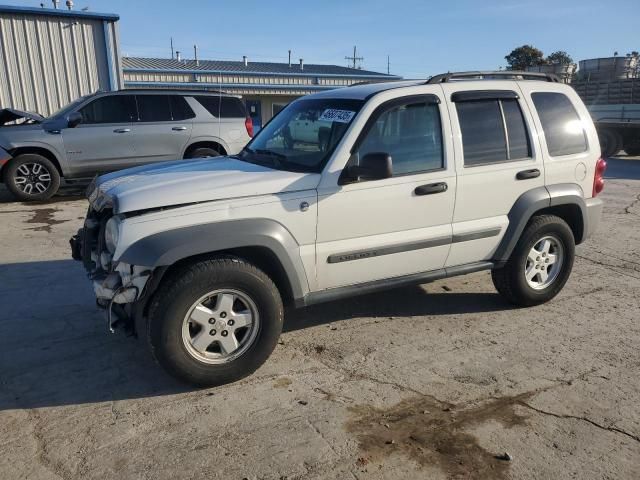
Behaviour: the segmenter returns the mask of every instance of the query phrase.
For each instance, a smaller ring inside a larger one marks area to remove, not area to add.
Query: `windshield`
[[[90,94],[81,97],[67,104],[49,116],[48,118],[52,118],[60,116],[72,110],[77,106],[88,98],[94,94]]]
[[[349,126],[364,103],[360,100],[338,99],[310,99],[293,102],[274,117],[256,136],[239,155],[240,159],[253,163],[263,164],[276,169],[310,172],[320,172],[331,154],[344,135]]]

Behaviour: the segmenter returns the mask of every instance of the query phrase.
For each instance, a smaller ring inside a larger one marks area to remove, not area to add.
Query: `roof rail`
[[[478,71],[456,72],[450,72],[443,74],[436,75],[427,80],[426,84],[442,83],[446,83],[452,80],[460,79],[479,80],[498,80],[502,79],[507,80],[537,80],[544,79],[549,82],[560,83],[559,77],[554,74],[539,72],[515,71],[506,70],[504,71]]]

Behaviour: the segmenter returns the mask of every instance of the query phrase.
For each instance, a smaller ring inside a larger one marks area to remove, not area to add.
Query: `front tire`
[[[154,357],[171,375],[192,385],[204,387],[226,384],[248,376],[261,366],[274,350],[282,330],[283,320],[283,305],[278,289],[266,274],[254,266],[237,257],[217,257],[191,264],[176,271],[165,281],[154,296],[149,312],[148,339]]]
[[[570,275],[574,261],[575,253],[575,241],[572,230],[563,219],[552,215],[534,216],[525,229],[505,266],[501,268],[492,270],[492,278],[494,285],[500,294],[509,302],[518,306],[531,306],[544,303],[555,297],[563,288]]]
[[[58,191],[60,184],[60,175],[56,167],[49,159],[37,154],[22,154],[11,160],[5,169],[4,174],[4,181],[9,191],[13,194],[15,198],[21,201],[42,201],[47,200],[53,196]]]

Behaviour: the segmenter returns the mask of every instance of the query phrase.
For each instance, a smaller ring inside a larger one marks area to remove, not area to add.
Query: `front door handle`
[[[129,128],[121,128],[120,129],[116,129],[115,128],[114,133],[127,133],[131,131]]]
[[[516,174],[516,179],[519,180],[531,179],[539,177],[541,173],[539,169],[528,169],[530,170],[525,170],[521,171]]]
[[[420,196],[441,193],[447,191],[448,187],[447,183],[443,182],[436,183],[423,185],[416,187],[414,191],[415,195]]]
[[[175,131],[184,131],[188,128],[184,126],[176,126],[178,127],[173,127],[172,130]]]

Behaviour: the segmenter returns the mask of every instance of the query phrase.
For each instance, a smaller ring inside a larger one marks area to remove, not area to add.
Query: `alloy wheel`
[[[50,171],[46,167],[39,163],[25,163],[17,167],[14,177],[14,182],[17,188],[27,195],[38,195],[44,193],[50,188],[52,180]]]
[[[187,352],[195,359],[206,364],[222,364],[230,362],[244,354],[256,339],[259,329],[259,316],[256,304],[248,295],[238,290],[226,289],[220,289],[209,293],[203,296],[194,303],[188,311],[183,321],[182,336],[183,342]]]
[[[560,273],[564,259],[564,250],[562,242],[553,235],[549,235],[543,237],[534,244],[527,257],[525,263],[525,270],[524,274],[528,285],[535,290],[541,290],[546,288],[554,282]]]

